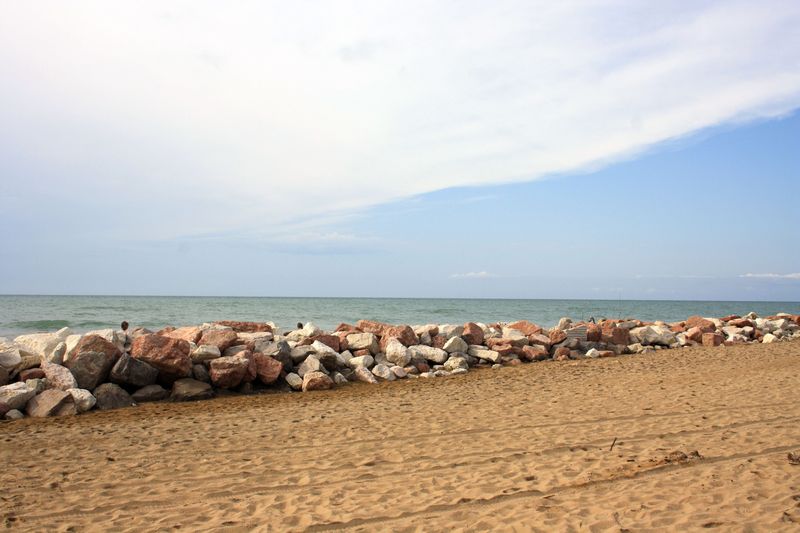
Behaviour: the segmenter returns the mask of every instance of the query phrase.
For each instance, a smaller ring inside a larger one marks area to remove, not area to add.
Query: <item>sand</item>
[[[791,464],[786,454],[800,451],[800,342],[765,345],[686,349],[607,359],[542,363],[471,372],[466,376],[348,387],[328,392],[227,397],[193,404],[157,404],[59,419],[29,420],[0,424],[0,518],[14,530],[311,530],[519,530],[627,531],[704,529],[774,531],[800,530],[800,465]]]

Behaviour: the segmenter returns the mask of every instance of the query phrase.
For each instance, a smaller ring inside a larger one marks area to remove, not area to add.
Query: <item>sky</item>
[[[626,1],[542,2],[170,2],[4,2],[0,9],[0,294],[106,294],[780,300],[800,301],[800,31],[800,2],[639,2]]]

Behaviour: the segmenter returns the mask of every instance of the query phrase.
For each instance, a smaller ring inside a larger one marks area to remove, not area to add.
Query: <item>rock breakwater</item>
[[[246,394],[272,390],[307,392],[341,387],[352,382],[375,383],[407,379],[429,379],[461,375],[474,368],[629,355],[699,345],[715,347],[744,343],[774,343],[800,338],[800,315],[779,314],[762,318],[753,313],[744,316],[732,315],[721,318],[691,317],[678,323],[652,322],[624,319],[577,322],[565,317],[549,330],[531,322],[404,325],[395,325],[366,320],[340,325],[330,332],[322,331],[310,322],[293,330],[282,330],[270,322],[223,321],[196,326],[168,327],[156,332],[141,328],[128,331],[105,329],[78,335],[65,328],[56,332],[22,335],[12,340],[0,337],[0,419],[75,415],[95,409],[116,409],[150,401],[194,401],[232,393]]]

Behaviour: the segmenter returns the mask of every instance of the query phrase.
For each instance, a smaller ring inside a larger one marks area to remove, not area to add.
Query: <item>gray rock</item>
[[[192,368],[192,374],[194,379],[203,382],[207,383],[211,383],[211,379],[208,370],[205,365],[201,364],[195,364]]]
[[[299,376],[304,378],[306,374],[313,372],[321,372],[327,374],[328,372],[323,365],[316,355],[310,355],[302,362],[297,370],[297,373]]]
[[[348,381],[347,379],[342,373],[338,372],[332,372],[331,376],[335,384],[338,385],[344,384],[349,382]]]
[[[191,356],[192,362],[196,364],[206,362],[221,357],[221,353],[218,347],[214,345],[201,345],[191,352]]]
[[[165,400],[168,397],[170,393],[160,385],[156,384],[153,384],[142,387],[132,394],[132,398],[135,402],[140,403]]]
[[[406,378],[408,374],[407,373],[403,367],[397,366],[393,366],[392,365],[391,370],[397,379],[402,379]]]
[[[17,382],[0,387],[0,402],[4,403],[12,410],[19,410],[23,409],[30,399],[35,396],[35,391],[31,389],[23,382]]]
[[[462,338],[457,336],[453,336],[445,343],[443,347],[444,351],[449,354],[456,353],[460,353],[467,352],[468,348],[468,344]]]
[[[305,346],[299,346],[292,348],[290,353],[292,361],[294,365],[298,365],[304,361],[308,356],[315,353],[314,349],[309,345]]]
[[[288,373],[285,378],[288,385],[294,390],[302,390],[303,380],[298,374],[294,373]]]
[[[7,369],[12,369],[21,363],[22,357],[18,347],[4,344],[5,345],[0,346],[0,366],[1,366]]]
[[[209,384],[190,378],[183,378],[174,382],[170,396],[171,401],[194,401],[207,399],[213,397],[213,390]]]
[[[112,368],[110,374],[110,380],[115,383],[129,385],[136,387],[143,387],[155,383],[158,376],[158,370],[154,367],[143,361],[133,358],[127,354],[123,354]]]
[[[71,395],[75,404],[78,413],[86,412],[92,409],[96,404],[96,399],[90,391],[84,389],[74,388],[66,391]]]
[[[377,377],[384,380],[389,381],[393,381],[397,378],[389,367],[383,364],[376,364],[372,369],[372,373]]]
[[[34,391],[35,394],[39,394],[44,391],[47,387],[47,383],[48,383],[46,378],[32,378],[34,379],[29,379],[25,381],[26,386],[30,389]]]
[[[106,410],[134,406],[134,402],[130,395],[118,385],[111,383],[105,383],[95,388],[93,393],[97,401],[96,403],[98,410]]]
[[[454,376],[468,373],[468,369],[464,368],[457,368],[451,371],[450,370],[450,374]]]
[[[450,376],[450,372],[446,370],[442,369],[433,372],[434,377],[445,377]]]
[[[0,366],[0,386],[4,386],[4,385],[8,384],[10,378],[9,374],[9,370],[2,366]]]
[[[94,351],[86,351],[76,354],[72,354],[66,364],[66,365],[75,377],[78,387],[91,390],[107,380],[110,371],[115,362],[114,358],[109,353]]]
[[[5,419],[10,420],[19,420],[24,418],[25,416],[20,410],[16,409],[13,409],[8,411],[5,415]]]
[[[477,347],[470,347],[468,353],[471,356],[494,363],[500,362],[500,354],[494,350],[475,348]]]

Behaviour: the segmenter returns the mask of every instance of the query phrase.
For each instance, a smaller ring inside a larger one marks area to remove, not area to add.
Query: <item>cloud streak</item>
[[[494,278],[499,277],[486,271],[481,271],[477,272],[455,273],[450,276],[451,279],[485,279]]]
[[[744,278],[769,279],[797,280],[800,280],[800,273],[789,273],[785,274],[769,273],[747,273],[739,276],[739,277]]]
[[[673,7],[632,2],[429,2],[243,3],[234,7],[198,2],[172,4],[167,14],[159,2],[119,4],[84,0],[75,2],[5,3],[0,9],[0,100],[0,158],[8,188],[23,200],[21,209],[36,207],[43,193],[66,205],[78,200],[98,204],[118,201],[120,215],[105,222],[112,231],[130,230],[166,238],[220,231],[288,227],[299,219],[329,216],[450,187],[510,183],[585,168],[630,155],[655,144],[723,123],[778,116],[800,106],[800,3],[705,2]],[[124,216],[126,210],[147,208],[148,217]],[[96,228],[96,222],[87,217],[86,230]]]

